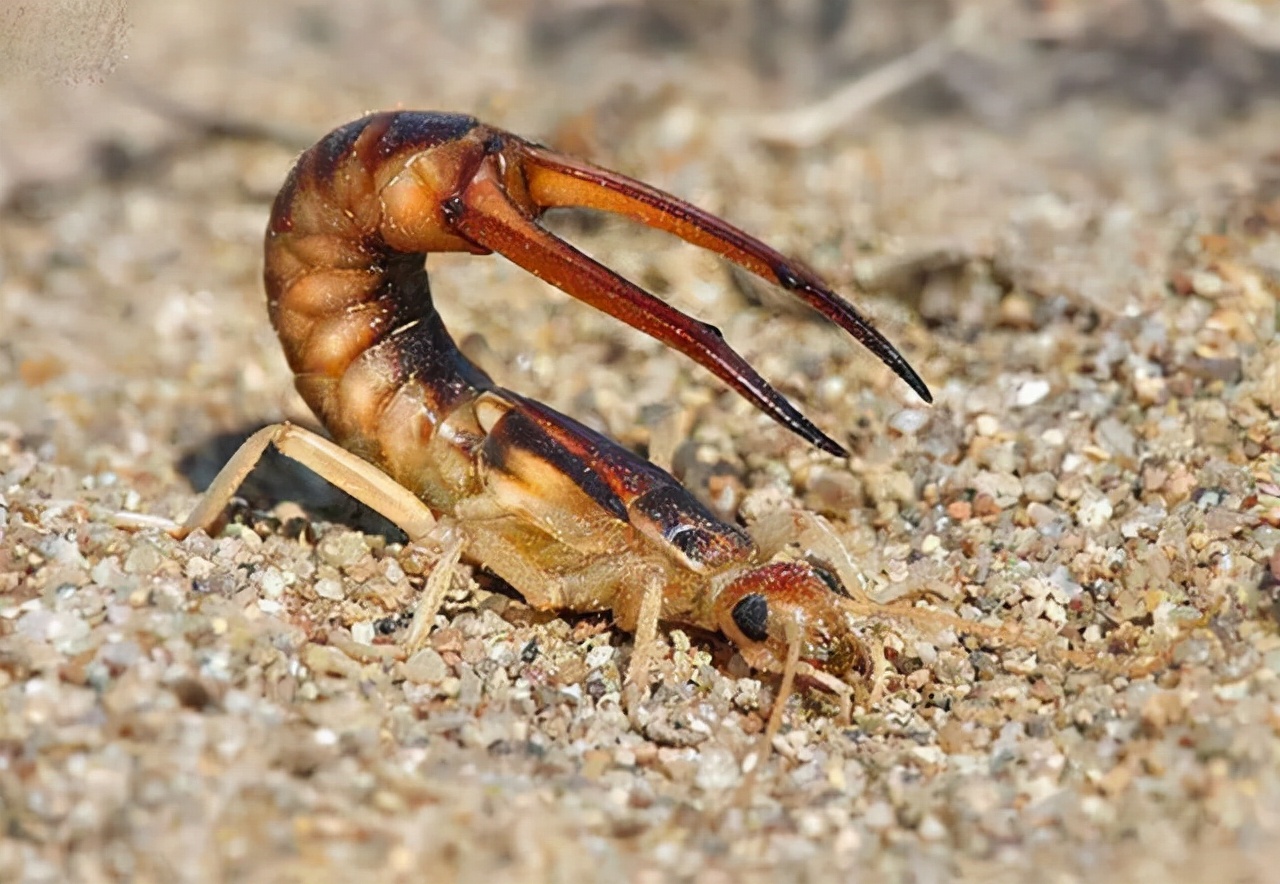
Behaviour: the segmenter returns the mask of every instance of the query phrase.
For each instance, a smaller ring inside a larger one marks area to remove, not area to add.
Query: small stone
[[[1088,487],[1084,491],[1076,512],[1077,522],[1083,527],[1091,529],[1100,529],[1110,520],[1114,512],[1112,504],[1106,496],[1094,488]]]
[[[268,567],[260,573],[259,585],[264,596],[269,599],[277,599],[282,596],[289,583],[285,575],[280,569],[273,567]]]
[[[365,536],[356,532],[344,531],[327,534],[317,546],[317,554],[322,561],[334,567],[348,567],[359,561],[370,552]]]
[[[146,542],[139,542],[131,549],[124,562],[124,569],[126,573],[135,575],[155,573],[166,559],[155,546]]]
[[[383,573],[386,579],[393,584],[398,583],[406,577],[405,572],[397,560],[389,558],[384,561],[383,569]]]
[[[1212,298],[1222,294],[1224,287],[1224,281],[1220,275],[1204,270],[1192,271],[1190,278],[1191,286],[1197,295],[1207,298]]]
[[[903,409],[892,416],[888,423],[892,429],[904,435],[914,435],[927,424],[929,417],[928,413],[920,409]]]
[[[1049,393],[1051,388],[1049,382],[1041,378],[1033,378],[1019,385],[1014,397],[1014,404],[1018,407],[1027,407],[1042,401]]]
[[[459,686],[457,699],[460,706],[467,709],[474,709],[479,705],[483,694],[483,682],[472,666],[463,664],[459,670]],[[579,687],[575,685],[571,687]]]
[[[98,652],[98,660],[111,668],[123,671],[134,665],[142,656],[141,648],[134,641],[110,641],[102,645]]]
[[[414,683],[436,685],[442,683],[448,674],[448,668],[442,656],[432,648],[425,648],[412,656],[403,664],[402,671],[407,680]]]
[[[1002,509],[1012,506],[1018,502],[1023,492],[1023,484],[1018,477],[1010,473],[987,471],[982,471],[973,479],[973,488],[982,496],[984,495],[994,500],[998,508]]]
[[[609,645],[600,645],[591,649],[586,656],[585,663],[589,670],[594,670],[606,665],[613,659],[614,653],[614,648]]]
[[[1028,476],[1022,480],[1022,491],[1028,500],[1043,503],[1047,503],[1053,500],[1058,481],[1051,473],[1042,471]]]
[[[980,493],[975,496],[972,507],[973,513],[980,517],[984,517],[998,515],[1001,511],[1001,507],[999,503],[992,495],[985,493]]]
[[[721,747],[711,746],[702,750],[694,778],[696,786],[707,792],[724,792],[736,786],[742,777],[741,770],[733,753]]]
[[[1095,437],[1100,447],[1104,449],[1110,456],[1119,456],[1127,458],[1133,458],[1136,450],[1136,441],[1133,434],[1125,424],[1113,417],[1108,417],[1101,420],[1095,428]]]
[[[1140,404],[1147,406],[1164,404],[1169,398],[1169,390],[1164,377],[1143,375],[1133,378],[1133,387],[1135,396]]]
[[[1043,503],[1033,502],[1027,506],[1027,514],[1031,521],[1032,525],[1038,529],[1042,529],[1054,523],[1058,516],[1057,512],[1052,508]]]
[[[201,556],[193,556],[188,559],[184,569],[185,576],[190,579],[197,580],[206,578],[214,572],[216,566],[210,560]]]
[[[375,626],[373,621],[361,621],[351,625],[351,634],[354,641],[363,644],[372,644],[375,637]]]
[[[125,582],[125,576],[116,557],[110,556],[95,563],[90,572],[91,580],[96,584],[105,588],[114,590],[120,588]]]
[[[316,581],[314,588],[317,595],[323,598],[336,601],[341,600],[345,597],[344,587],[341,581],[333,578],[322,578]]]
[[[996,417],[989,414],[981,414],[976,417],[974,424],[977,435],[984,437],[992,437],[999,431],[999,423]]]
[[[1001,300],[999,307],[999,319],[1002,324],[1011,328],[1028,329],[1034,328],[1035,324],[1034,310],[1031,300],[1026,296],[1018,292],[1013,292]]]
[[[16,629],[18,633],[35,640],[47,642],[61,653],[71,652],[77,644],[89,634],[90,628],[87,622],[77,615],[70,612],[52,612],[40,607],[17,618]]]

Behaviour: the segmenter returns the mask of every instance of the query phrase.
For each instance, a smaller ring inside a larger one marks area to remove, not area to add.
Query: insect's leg
[[[639,711],[650,682],[655,653],[657,649],[657,635],[664,588],[664,578],[659,570],[648,571],[645,576],[636,623],[633,652],[623,684],[623,706],[634,727],[641,733],[645,732],[644,723],[639,720]]]
[[[426,536],[437,523],[429,508],[413,494],[370,463],[312,432],[286,422],[269,426],[253,434],[232,457],[215,478],[198,504],[182,525],[171,533],[180,540],[199,528],[210,530],[216,525],[235,492],[257,463],[269,445],[274,445],[281,453],[302,464],[397,525],[413,540]]]
[[[466,544],[463,532],[455,525],[441,522],[431,536],[441,543],[442,552],[427,579],[417,606],[404,644],[406,656],[410,656],[422,647],[433,626],[435,618],[442,604],[454,576],[456,567]]]
[[[782,681],[763,736],[764,746],[769,747],[781,726],[786,705],[794,689],[794,682],[800,661],[800,654],[802,646],[800,625],[793,618],[786,622],[787,655],[784,664]]]
[[[788,645],[781,683],[765,729],[756,747],[743,761],[744,777],[739,786],[732,803],[746,808],[758,772],[763,761],[771,754],[773,741],[781,726],[787,703],[793,693],[795,677],[802,664],[799,659],[802,647],[799,624],[794,620],[788,620],[785,629]]]
[[[487,569],[518,590],[528,605],[539,610],[562,610],[566,607],[570,593],[563,575],[551,572],[537,562],[535,553],[512,539],[507,529],[517,521],[508,516],[476,518],[479,507],[472,505],[478,501],[472,500],[461,502],[457,516],[465,521],[468,555],[476,561],[482,562]],[[549,542],[547,538],[541,538],[543,544]]]

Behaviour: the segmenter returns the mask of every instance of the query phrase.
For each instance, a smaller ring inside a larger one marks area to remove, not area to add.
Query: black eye
[[[745,636],[752,641],[763,641],[767,638],[768,602],[763,595],[756,593],[745,595],[735,606],[732,611],[733,621]]]
[[[834,572],[811,561],[808,563],[816,575],[825,583],[829,590],[838,595],[847,598],[852,598],[851,594],[835,574]]]

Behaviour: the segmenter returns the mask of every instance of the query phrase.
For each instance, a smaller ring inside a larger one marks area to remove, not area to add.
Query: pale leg
[[[413,494],[370,463],[312,432],[288,423],[267,426],[252,435],[237,451],[218,474],[195,509],[172,535],[181,539],[197,529],[209,530],[216,524],[236,491],[257,463],[269,445],[273,445],[283,454],[304,465],[329,482],[371,508],[401,528],[412,541],[422,538],[436,526],[436,519],[428,507]]]
[[[729,806],[748,807],[758,772],[762,763],[771,754],[773,741],[781,727],[787,703],[793,693],[795,676],[802,664],[799,658],[801,649],[800,625],[793,620],[788,620],[785,625],[787,644],[787,656],[784,663],[782,680],[765,729],[756,746],[743,761],[744,776],[735,792]]]
[[[646,575],[636,622],[633,654],[624,679],[623,690],[623,700],[624,708],[633,725],[643,734],[645,728],[637,719],[642,700],[650,685],[652,665],[657,644],[657,633],[661,611],[664,587],[662,574],[656,570]]]
[[[455,526],[449,525],[444,532],[445,537],[439,538],[442,552],[426,581],[421,597],[417,606],[404,644],[406,657],[419,650],[433,627],[435,618],[444,600],[465,545],[465,541],[462,531]],[[448,524],[442,523],[441,528]]]

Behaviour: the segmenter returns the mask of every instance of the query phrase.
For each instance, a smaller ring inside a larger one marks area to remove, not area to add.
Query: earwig
[[[767,561],[744,531],[715,517],[668,473],[562,413],[499,386],[460,352],[433,305],[423,256],[431,252],[499,253],[532,274],[688,355],[778,422],[824,451],[845,456],[844,449],[801,414],[726,343],[716,328],[689,317],[586,256],[536,222],[548,208],[577,206],[617,213],[709,249],[800,298],[872,351],[928,402],[929,389],[893,346],[815,273],[720,219],[641,182],[583,162],[455,113],[393,112],[373,114],[337,129],[300,156],[274,203],[265,239],[265,281],[269,312],[301,395],[335,442],[284,423],[259,432],[229,462],[177,535],[214,526],[234,491],[270,443],[396,522],[412,540],[430,538],[445,546],[447,562],[464,553],[505,580],[535,608],[577,612],[610,611],[619,627],[637,634],[625,685],[629,707],[646,679],[660,619],[726,634],[753,668],[783,673],[783,696],[798,673],[837,691],[862,659],[854,631],[857,609],[830,573],[805,561]],[[438,598],[420,608],[414,631],[419,637],[434,618]],[[779,726],[779,701],[768,730]]]

